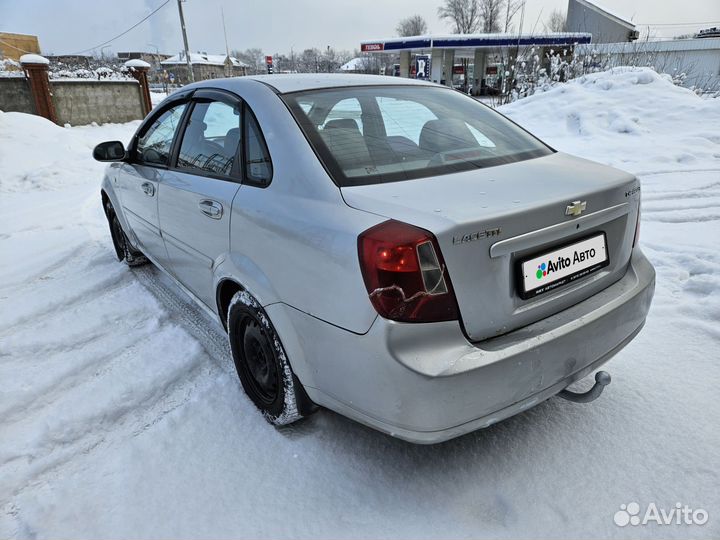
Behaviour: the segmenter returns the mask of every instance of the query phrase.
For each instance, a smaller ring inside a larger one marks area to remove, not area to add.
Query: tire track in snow
[[[714,339],[720,339],[720,329],[713,321],[720,320],[720,303],[716,294],[720,289],[720,256],[716,250],[698,246],[689,235],[686,242],[668,242],[658,239],[644,239],[641,232],[641,245],[656,268],[658,279],[665,282],[665,287],[658,287],[653,307],[653,311],[668,311],[678,319],[678,324],[688,324],[708,334]],[[642,221],[664,224],[696,224],[700,227],[720,219],[720,170],[663,173],[657,174],[677,174],[685,184],[671,183],[669,189],[662,184],[647,181],[647,191],[643,194]],[[681,184],[685,189],[676,189]]]
[[[672,174],[677,174],[684,179],[695,176],[700,177],[711,176],[715,177],[708,182],[704,182],[694,186],[686,186],[682,189],[664,189],[652,182],[646,182],[647,187],[642,199],[642,220],[651,222],[672,223],[712,222],[720,220],[720,182],[716,178],[720,178],[720,170],[711,170],[707,171],[687,171],[682,173],[668,172],[659,172],[651,174],[640,175],[643,181],[648,180],[657,175]]]
[[[4,437],[13,443],[0,446],[0,505],[10,504],[17,494],[72,465],[97,448],[135,436],[162,421],[168,413],[187,403],[199,390],[214,384],[218,378],[235,377],[226,336],[223,330],[152,266],[131,269],[124,267],[121,274],[106,276],[109,246],[104,229],[90,213],[97,197],[93,194],[81,207],[81,222],[89,238],[80,248],[69,253],[64,251],[40,272],[15,288],[7,288],[14,300],[40,289],[63,291],[46,303],[39,292],[18,317],[5,320],[0,335],[13,337],[61,326],[64,321],[95,322],[88,313],[108,303],[118,315],[119,327],[102,320],[72,338],[66,335],[59,341],[53,333],[44,345],[37,342],[23,346],[21,342],[0,358],[0,368],[11,371],[15,365],[27,373],[26,361],[43,362],[52,373],[25,397],[2,410]],[[132,285],[136,283],[151,302],[144,306]],[[65,281],[72,292],[65,297]],[[114,338],[119,331],[126,339]],[[39,358],[43,353],[55,359]],[[154,319],[155,326],[144,328]]]
[[[3,424],[8,425],[21,421],[26,421],[37,412],[53,406],[70,389],[78,390],[85,384],[89,383],[93,377],[99,377],[105,375],[115,365],[122,364],[123,360],[135,355],[142,346],[146,344],[152,339],[154,334],[147,334],[139,337],[133,336],[129,343],[124,342],[103,354],[87,358],[73,369],[59,374],[59,378],[47,381],[41,386],[34,389],[41,399],[34,395],[25,400],[18,400],[9,407],[0,408],[0,415],[3,419]]]
[[[138,280],[169,312],[173,314],[184,329],[198,341],[208,355],[223,371],[234,374],[235,370],[226,333],[217,321],[213,320],[174,284],[167,284],[170,280],[163,275],[159,269],[150,264],[133,269],[134,273]]]

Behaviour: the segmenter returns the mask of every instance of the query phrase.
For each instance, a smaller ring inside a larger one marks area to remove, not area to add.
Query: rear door
[[[170,271],[192,292],[212,310],[215,306],[215,296],[213,288],[213,270],[219,258],[229,250],[230,219],[232,201],[240,187],[239,149],[242,136],[242,102],[232,94],[215,90],[198,90],[193,96],[186,123],[176,145],[175,166],[164,172],[159,195],[159,211],[160,227],[170,261]]]
[[[174,139],[177,134],[187,103],[176,103],[161,110],[153,119],[148,122],[145,129],[139,133],[132,152],[132,158],[129,163],[123,163],[117,176],[118,191],[124,215],[139,246],[144,253],[164,266],[167,262],[167,255],[160,231],[158,208],[159,184],[169,162]]]

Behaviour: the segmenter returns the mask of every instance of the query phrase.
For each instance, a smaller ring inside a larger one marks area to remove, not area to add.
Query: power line
[[[69,53],[73,55],[80,54],[97,49],[97,48],[102,47],[110,43],[123,36],[144,22],[156,13],[162,8],[172,0],[165,0],[162,4],[142,19],[129,28],[123,32],[114,37],[109,40],[94,46],[77,52]]]
[[[38,53],[30,51],[25,50],[17,46],[2,40],[0,40],[0,42],[8,47],[12,48],[24,53],[31,54],[38,54]]]

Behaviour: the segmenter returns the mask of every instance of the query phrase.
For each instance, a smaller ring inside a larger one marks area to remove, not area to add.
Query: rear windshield
[[[531,159],[553,153],[550,148],[496,112],[473,99],[451,89],[417,86],[375,86],[369,87],[350,87],[286,94],[282,96],[320,158],[338,186],[348,186],[397,181],[446,174]]]

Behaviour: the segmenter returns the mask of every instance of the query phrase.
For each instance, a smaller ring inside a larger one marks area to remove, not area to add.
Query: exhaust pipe
[[[611,383],[611,378],[610,374],[604,371],[598,371],[595,375],[595,383],[591,389],[583,393],[578,393],[570,391],[566,389],[560,391],[557,395],[562,398],[572,402],[581,403],[588,403],[593,401],[599,397],[603,391],[605,387]]]

